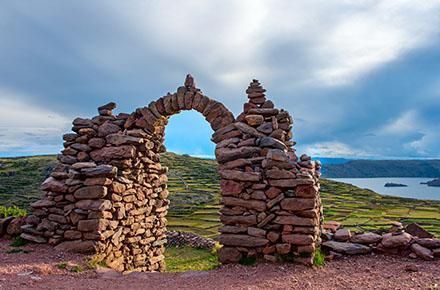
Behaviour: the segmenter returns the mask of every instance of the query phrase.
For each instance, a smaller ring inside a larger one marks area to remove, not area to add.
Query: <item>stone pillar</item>
[[[322,214],[319,193],[319,165],[304,154],[298,161],[293,145],[291,129],[293,118],[285,111],[274,108],[274,104],[265,98],[265,91],[257,80],[253,80],[246,91],[250,102],[244,104],[244,112],[237,117],[237,122],[213,135],[213,140],[217,142],[216,152],[221,180],[222,198],[221,221],[225,224],[220,230],[219,240],[224,246],[219,253],[222,263],[235,263],[246,257],[261,257],[269,261],[290,260],[310,265],[313,261],[314,252],[319,242],[321,219]]]

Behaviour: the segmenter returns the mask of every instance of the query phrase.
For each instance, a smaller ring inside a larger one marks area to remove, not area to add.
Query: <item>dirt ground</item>
[[[310,268],[298,265],[280,264],[261,264],[254,266],[228,265],[215,270],[207,271],[193,271],[181,273],[133,273],[126,275],[121,275],[111,270],[102,268],[95,269],[88,269],[84,264],[84,256],[59,252],[46,245],[28,245],[21,248],[31,252],[7,253],[13,248],[8,245],[10,241],[0,240],[0,289],[107,289],[222,289],[364,289],[440,289],[440,260],[430,262],[405,258],[388,256],[360,256],[327,262],[325,266],[320,268]],[[82,264],[84,270],[79,273],[70,272],[72,265]],[[60,265],[66,266],[67,269],[59,269]]]

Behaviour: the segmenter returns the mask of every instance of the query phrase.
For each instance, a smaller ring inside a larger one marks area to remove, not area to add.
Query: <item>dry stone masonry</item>
[[[440,257],[440,239],[436,238],[416,223],[409,224],[405,227],[399,222],[394,222],[390,229],[385,232],[352,232],[348,229],[342,228],[340,223],[335,221],[328,221],[323,224],[322,240],[323,238],[322,247],[323,251],[327,254],[326,259],[330,260],[338,258],[343,255],[357,255],[375,253],[394,255],[407,256],[411,258],[417,258],[425,260],[433,260]]]
[[[167,168],[160,165],[160,154],[164,152],[164,133],[169,117],[183,110],[195,110],[201,113],[210,124],[214,132],[212,140],[216,145],[215,155],[219,164],[220,183],[223,207],[220,211],[220,219],[223,224],[218,240],[223,246],[219,252],[220,261],[224,263],[235,263],[246,257],[263,258],[271,262],[289,257],[298,262],[311,265],[316,247],[320,244],[322,209],[319,193],[319,163],[312,161],[307,155],[296,156],[292,139],[292,118],[286,111],[274,108],[274,104],[265,98],[265,91],[257,80],[253,80],[246,91],[249,99],[244,105],[244,112],[235,119],[232,113],[222,104],[205,96],[195,85],[193,78],[188,74],[184,86],[178,88],[176,93],[167,95],[132,113],[113,115],[116,104],[110,103],[98,108],[99,115],[91,119],[76,118],[73,122],[72,132],[64,135],[64,149],[58,156],[59,163],[41,187],[46,193],[44,198],[32,204],[33,212],[26,220],[27,224],[23,226],[23,238],[39,243],[48,243],[62,250],[97,254],[95,258],[106,262],[108,266],[119,271],[161,271],[165,269],[164,254],[166,239],[166,216],[168,207]]]
[[[235,263],[244,257],[262,257],[269,261],[275,261],[286,256],[305,264],[312,264],[314,252],[319,241],[322,212],[319,194],[319,178],[318,165],[305,154],[298,159],[293,148],[292,133],[292,119],[288,112],[274,108],[274,104],[265,98],[265,91],[257,80],[253,80],[246,91],[249,101],[244,104],[244,112],[238,116],[235,122],[213,133],[213,141],[217,143],[215,154],[219,165],[220,180],[223,207],[220,211],[220,218],[224,226],[220,228],[219,242],[223,245],[219,252],[220,261],[224,263]]]

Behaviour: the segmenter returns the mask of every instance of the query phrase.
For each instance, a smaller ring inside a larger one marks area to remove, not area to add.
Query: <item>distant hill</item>
[[[360,178],[383,177],[417,177],[436,178],[440,177],[440,160],[351,160],[347,162],[338,164],[324,163],[322,169],[323,177],[330,178]]]

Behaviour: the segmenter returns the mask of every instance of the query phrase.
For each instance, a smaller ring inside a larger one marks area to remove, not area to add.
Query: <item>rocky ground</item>
[[[193,233],[185,232],[171,231],[167,231],[167,245],[177,247],[188,246],[196,248],[201,248],[210,250],[215,247],[215,240],[199,236]]]
[[[68,254],[56,251],[52,247],[45,245],[28,245],[20,248],[31,252],[11,253],[10,241],[0,240],[0,289],[134,289],[322,289],[436,289],[440,287],[440,261],[424,261],[395,256],[359,256],[330,261],[322,268],[311,268],[299,265],[279,264],[261,264],[254,266],[228,265],[212,271],[198,271],[178,273],[134,273],[124,276],[107,269],[88,269],[84,262],[84,256]],[[79,268],[74,267],[81,264]]]

